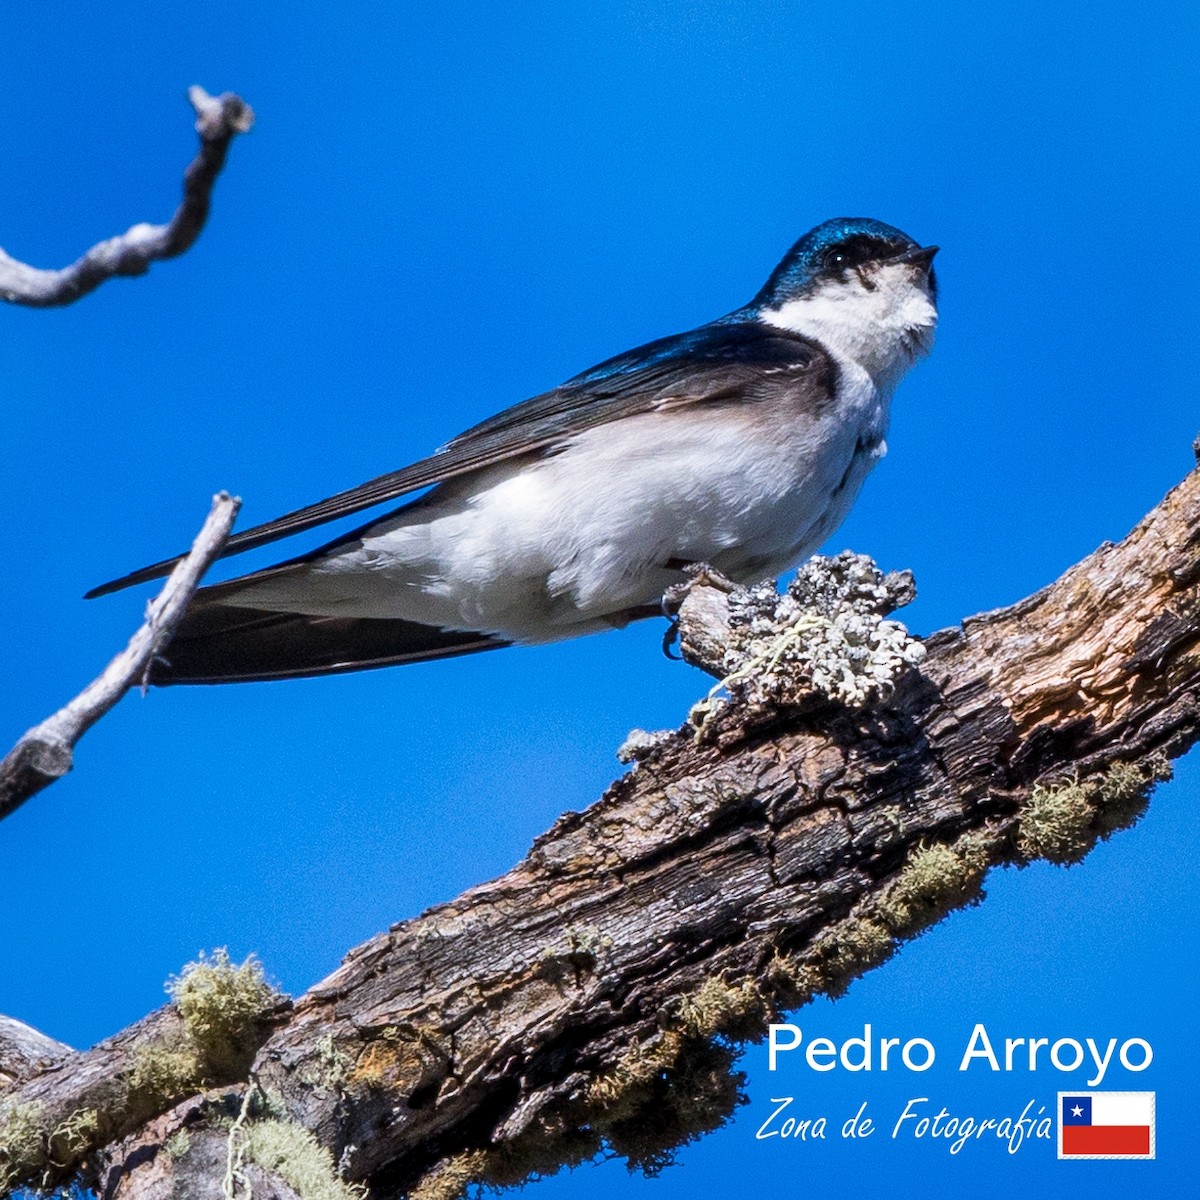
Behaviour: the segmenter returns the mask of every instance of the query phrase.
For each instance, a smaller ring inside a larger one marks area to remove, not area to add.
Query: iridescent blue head
[[[937,322],[936,283],[931,264],[938,247],[923,247],[897,228],[869,218],[835,218],[816,227],[794,244],[753,301],[734,318],[750,318],[815,341],[840,360],[855,363],[871,376],[876,386],[886,392],[893,388],[909,366],[931,348]]]
[[[754,309],[777,309],[786,303],[811,293],[824,282],[845,279],[855,271],[864,282],[882,265],[892,262],[912,265],[925,273],[930,299],[936,299],[936,281],[930,264],[938,247],[923,247],[899,229],[874,219],[859,217],[840,217],[826,221],[808,232],[793,245],[749,306]]]

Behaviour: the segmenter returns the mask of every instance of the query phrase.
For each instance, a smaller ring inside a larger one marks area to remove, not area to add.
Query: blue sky
[[[833,214],[870,214],[942,247],[939,345],[898,394],[886,458],[833,542],[915,571],[921,595],[906,617],[922,633],[1021,597],[1133,525],[1189,468],[1199,423],[1191,368],[1196,324],[1198,25],[1192,6],[799,4],[343,5],[213,2],[196,9],[112,0],[112,4],[7,5],[0,245],[36,265],[61,265],[98,239],[170,212],[192,147],[186,85],[241,91],[259,114],[255,132],[234,146],[209,227],[190,255],[58,313],[5,309],[1,473],[5,482],[0,733],[5,744],[72,694],[118,649],[141,615],[144,593],[82,603],[87,587],[186,545],[219,487],[242,494],[246,526],[415,459],[477,420],[627,347],[698,324],[747,300],[797,235]],[[0,950],[0,1010],[82,1047],[160,1004],[163,980],[204,947],[256,954],[295,993],[327,974],[351,944],[512,866],[560,811],[586,806],[620,770],[612,753],[629,729],[675,726],[708,683],[658,652],[661,629],[651,624],[579,642],[342,678],[131,696],[81,744],[75,772],[0,828],[9,911]],[[1197,950],[1190,908],[1200,771],[1193,757],[1156,796],[1145,819],[1069,871],[1043,866],[992,875],[987,904],[955,916],[849,990],[796,1016],[806,1035],[929,1037],[940,1057],[926,1075],[768,1072],[762,1047],[746,1052],[750,1105],[654,1181],[610,1161],[538,1185],[543,1197],[699,1197],[828,1190],[851,1174],[898,1197],[950,1195],[1184,1193]],[[753,1138],[775,1095],[839,1123],[864,1101],[882,1117],[921,1094],[962,1113],[996,1117],[1083,1085],[1082,1075],[958,1073],[956,1059],[977,1020],[998,1036],[1146,1037],[1156,1056],[1146,1072],[1110,1071],[1105,1087],[1158,1090],[1160,1158],[1153,1164],[1058,1163],[1047,1146],[946,1148],[910,1139],[778,1145]]]

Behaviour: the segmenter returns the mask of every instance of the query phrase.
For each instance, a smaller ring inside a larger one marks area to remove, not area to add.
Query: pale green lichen
[[[1067,865],[1080,861],[1098,840],[1132,824],[1144,812],[1150,791],[1155,784],[1170,778],[1172,768],[1164,756],[1155,754],[1138,763],[1114,763],[1099,777],[1086,780],[1070,780],[1054,785],[1036,785],[1019,817],[1017,848],[1025,859],[1043,858],[1055,863]]]
[[[188,1130],[182,1129],[174,1132],[167,1137],[163,1144],[164,1150],[170,1158],[177,1161],[185,1157],[191,1148],[191,1136]]]
[[[989,859],[987,839],[981,835],[966,835],[952,846],[940,843],[920,846],[913,852],[901,873],[879,898],[877,908],[881,920],[896,936],[910,936],[936,922],[954,910],[979,899],[982,894],[981,884],[987,870]]]
[[[51,1190],[75,1173],[82,1159],[95,1143],[100,1130],[100,1116],[93,1108],[83,1108],[50,1127],[50,1119],[42,1105],[36,1103],[12,1101],[0,1104],[0,1194],[7,1195],[11,1189],[23,1185],[41,1192]]]
[[[858,709],[888,699],[902,674],[925,657],[925,647],[900,623],[885,616],[913,596],[911,575],[884,575],[870,558],[847,551],[832,557],[815,556],[806,562],[781,596],[773,583],[735,588],[728,597],[729,629],[724,662],[725,677],[688,715],[699,736],[706,734],[728,703],[758,711],[783,706],[808,706],[816,697]],[[729,702],[717,694],[726,691]]]
[[[667,1020],[674,1022],[690,1037],[709,1038],[719,1035],[740,1039],[752,1036],[761,1027],[769,1008],[758,983],[748,978],[732,984],[719,977],[708,979],[692,994],[676,998],[660,1012],[660,1022]]]
[[[894,951],[896,943],[891,933],[880,921],[865,915],[853,915],[838,923],[815,940],[808,954],[804,955],[804,969],[800,976],[801,983],[834,997],[841,996],[854,978],[886,960]]]
[[[263,1021],[282,998],[266,981],[260,965],[251,957],[238,966],[231,963],[225,950],[188,965],[166,985],[180,1019],[163,1021],[157,1036],[133,1048],[127,1068],[96,1085],[88,1094],[87,1105],[56,1119],[35,1104],[14,1102],[0,1103],[0,1194],[21,1186],[41,1191],[67,1188],[89,1153],[117,1133],[128,1130],[205,1085],[244,1077],[261,1037]],[[174,1142],[177,1152],[186,1153],[186,1143]]]
[[[488,1166],[488,1154],[483,1151],[468,1151],[446,1159],[424,1176],[421,1180],[408,1194],[408,1200],[455,1200],[465,1192],[466,1188],[482,1178]]]
[[[304,1063],[297,1072],[298,1079],[307,1086],[320,1091],[327,1090],[339,1092],[345,1088],[355,1067],[354,1058],[336,1042],[331,1033],[326,1033],[315,1041],[313,1059]]]
[[[120,1107],[126,1123],[147,1118],[203,1087],[244,1078],[261,1038],[263,1019],[280,1002],[281,996],[266,980],[261,965],[251,956],[240,964],[233,964],[224,948],[207,955],[202,954],[165,984],[181,1020],[173,1026],[168,1025],[155,1039],[135,1047]]]
[[[101,1130],[100,1114],[92,1108],[83,1108],[73,1113],[58,1124],[47,1136],[47,1158],[50,1165],[58,1171],[69,1172],[75,1170],[85,1155],[97,1144]]]
[[[587,1089],[586,1100],[587,1107],[609,1119],[629,1114],[641,1104],[643,1090],[674,1064],[683,1046],[682,1036],[675,1030],[667,1030],[645,1044],[635,1040],[620,1057],[612,1069],[592,1079]]]
[[[1164,754],[1153,754],[1137,764],[1117,763],[1111,766],[1096,788],[1095,800],[1098,810],[1096,825],[1100,837],[1104,838],[1135,823],[1146,810],[1151,792],[1156,784],[1168,781],[1172,776],[1172,766]]]
[[[293,1189],[302,1200],[361,1200],[367,1194],[364,1186],[348,1183],[340,1178],[332,1154],[320,1144],[312,1133],[294,1122],[269,1119],[264,1121],[252,1121],[243,1127],[243,1164],[254,1163],[277,1177]]]
[[[0,1193],[7,1194],[10,1189],[19,1184],[35,1182],[40,1179],[49,1165],[46,1143],[47,1133],[44,1110],[40,1104],[26,1102],[8,1101],[0,1104]]]
[[[181,1023],[134,1049],[122,1107],[128,1116],[146,1116],[158,1111],[202,1086],[244,1078],[261,1038],[262,1022],[281,997],[267,982],[261,966],[252,956],[239,965],[232,964],[223,948],[186,965],[179,974],[170,978],[165,987],[180,1015]]]
[[[619,1058],[612,1069],[593,1078],[582,1100],[572,1105],[561,1128],[581,1131],[594,1139],[594,1146],[579,1136],[569,1143],[570,1155],[582,1161],[599,1150],[602,1144],[626,1159],[631,1167],[653,1176],[673,1160],[674,1150],[724,1123],[741,1100],[743,1077],[733,1069],[737,1052],[734,1043],[759,1032],[770,1008],[756,980],[731,981],[719,977],[706,980],[694,993],[673,997],[657,1013],[660,1032],[647,1042],[634,1042]],[[547,1158],[546,1138],[533,1135],[526,1139],[531,1144],[506,1167],[528,1166],[537,1155]],[[496,1179],[494,1163],[487,1181]]]
[[[1094,844],[1095,836],[1091,828],[1093,809],[1089,803],[1087,789],[1079,783],[1069,783],[1051,787],[1038,786],[1034,788],[1020,816],[1017,839],[1020,854],[1029,859],[1043,858],[1055,863],[1066,865],[1080,861]]]
[[[185,966],[181,973],[168,981],[167,990],[183,1019],[189,1041],[195,1048],[209,1077],[215,1080],[230,1080],[243,1077],[258,1046],[261,1026],[268,1013],[280,1002],[281,995],[266,979],[262,966],[252,955],[239,965],[231,963],[227,950],[222,948]]]
[[[200,1056],[196,1049],[181,1032],[175,1039],[168,1036],[137,1046],[132,1053],[132,1069],[128,1078],[129,1106],[137,1112],[152,1112],[187,1094],[201,1082],[204,1072]]]
[[[805,968],[797,955],[784,952],[776,946],[764,970],[764,979],[769,986],[770,992],[779,1008],[798,1008],[809,1002],[820,988],[813,978],[805,977]]]
[[[721,1126],[745,1098],[740,1092],[745,1078],[733,1068],[738,1050],[725,1042],[669,1032],[637,1062],[627,1062],[624,1069],[608,1079],[609,1088],[589,1092],[589,1103],[582,1115],[591,1131],[633,1168],[653,1177],[673,1161],[676,1149]],[[544,1156],[545,1148],[532,1139],[534,1150]]]

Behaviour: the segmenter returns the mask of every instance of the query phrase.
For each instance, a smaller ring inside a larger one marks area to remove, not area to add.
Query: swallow
[[[867,218],[835,218],[815,227],[794,244],[750,303],[700,327],[627,351],[465,431],[429,457],[240,534],[228,541],[223,554],[234,555],[415,492],[416,499],[302,556],[200,590],[150,680],[156,684],[233,682],[324,675],[574,637],[660,614],[662,596],[699,563],[743,584],[777,577],[812,554],[844,520],[871,470],[885,453],[890,401],[901,378],[931,346],[937,320],[934,246],[923,246],[895,227]],[[176,556],[94,589],[89,598],[163,576],[179,561]]]

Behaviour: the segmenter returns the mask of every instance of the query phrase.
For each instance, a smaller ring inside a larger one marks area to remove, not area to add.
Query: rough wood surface
[[[833,704],[720,710],[707,737],[688,726],[639,750],[637,765],[584,813],[565,813],[511,872],[355,948],[338,971],[301,997],[256,1054],[247,1089],[193,1099],[89,1160],[109,1199],[222,1195],[212,1164],[228,1161],[229,1113],[240,1102],[247,1121],[298,1130],[376,1197],[447,1198],[472,1181],[505,1184],[589,1156],[603,1144],[644,1166],[658,1166],[673,1146],[721,1123],[738,1100],[725,1039],[756,1036],[769,1015],[821,991],[834,993],[945,912],[977,897],[988,865],[1037,855],[1068,861],[1137,815],[1147,789],[1197,737],[1200,709],[1200,475],[1192,474],[1118,546],[1104,545],[1043,592],[930,637],[925,663],[903,676],[888,702],[858,711]],[[288,1164],[262,1176],[285,1189]]]
[[[15,1086],[47,1070],[75,1052],[71,1047],[50,1038],[29,1026],[5,1016],[0,1016],[0,1089]]]

